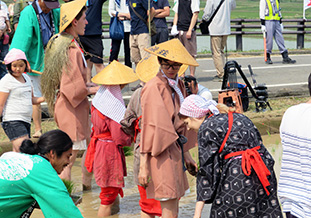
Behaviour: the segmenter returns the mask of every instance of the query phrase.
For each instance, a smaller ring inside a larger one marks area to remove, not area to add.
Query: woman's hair
[[[72,148],[73,143],[69,136],[64,132],[60,130],[56,129],[58,130],[52,130],[45,133],[40,137],[37,143],[33,143],[31,140],[27,139],[23,141],[20,150],[22,153],[31,154],[31,155],[35,154],[39,154],[43,155],[49,153],[51,150],[56,152],[57,157],[59,157],[65,152]]]
[[[12,74],[13,73],[12,68],[12,63],[10,63],[6,65],[7,68],[9,73]],[[25,68],[25,72],[29,72],[27,61],[22,59],[24,62],[26,66]]]

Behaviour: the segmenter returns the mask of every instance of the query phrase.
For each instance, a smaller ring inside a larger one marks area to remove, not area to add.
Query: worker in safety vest
[[[283,28],[281,10],[279,2],[279,0],[260,0],[260,9],[259,13],[261,21],[261,29],[265,36],[266,40],[266,49],[267,57],[266,64],[273,64],[270,55],[272,53],[273,41],[273,36],[275,39],[276,43],[283,58],[283,64],[293,64],[297,62],[288,57],[288,50],[285,48],[284,39],[282,34]]]

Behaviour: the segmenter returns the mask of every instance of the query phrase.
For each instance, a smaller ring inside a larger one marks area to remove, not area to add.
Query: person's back
[[[278,201],[276,189],[277,187],[277,182],[275,174],[273,170],[274,160],[263,144],[259,132],[250,119],[242,114],[236,113],[232,114],[233,119],[232,130],[228,124],[230,117],[226,114],[220,114],[205,118],[198,131],[199,143],[199,158],[201,167],[197,176],[197,201],[212,203],[211,213],[211,217],[230,217],[230,213],[234,217],[270,217],[281,218],[282,214]],[[227,131],[231,131],[227,140],[225,138]],[[226,140],[225,146],[221,147],[224,140]],[[248,164],[245,171],[245,161]],[[230,199],[228,199],[228,193],[230,193]],[[263,205],[267,205],[263,210]]]
[[[280,175],[278,193],[283,207],[283,211],[297,217],[311,217],[311,185],[310,181],[311,175],[310,171],[311,165],[311,155],[310,151],[311,137],[311,130],[310,126],[311,120],[311,104],[309,102],[290,107],[283,116],[280,128],[280,135],[282,142],[283,151],[281,172]]]

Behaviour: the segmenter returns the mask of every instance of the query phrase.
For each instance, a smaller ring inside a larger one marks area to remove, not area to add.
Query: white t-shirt
[[[192,13],[199,12],[200,10],[200,1],[198,0],[192,0],[191,3],[191,9]],[[178,0],[174,0],[173,12],[174,11],[175,13],[179,13],[178,12],[179,1]]]
[[[9,20],[8,13],[9,15],[7,6],[4,2],[0,1],[0,5],[1,3],[0,8],[0,30],[2,30],[6,28],[6,24],[5,21],[8,20]]]
[[[9,93],[6,103],[3,110],[3,121],[7,121],[20,120],[31,124],[32,110],[32,84],[30,78],[25,74],[22,74],[26,82],[24,83],[19,82],[18,80],[9,73],[7,73],[0,81],[0,92]]]
[[[219,9],[214,18],[209,26],[209,31],[211,36],[214,36],[231,35],[230,22],[231,11],[236,8],[236,4],[235,0],[225,0],[224,2]],[[202,18],[204,20],[208,21],[218,6],[220,2],[220,0],[206,0],[206,4]]]

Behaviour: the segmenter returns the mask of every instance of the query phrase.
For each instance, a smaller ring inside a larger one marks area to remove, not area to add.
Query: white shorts
[[[79,141],[73,142],[73,148],[71,149],[76,150],[87,150],[87,145],[86,140],[83,140]]]
[[[34,97],[42,97],[41,88],[41,76],[39,76],[27,75],[30,77],[33,87],[33,91]]]

